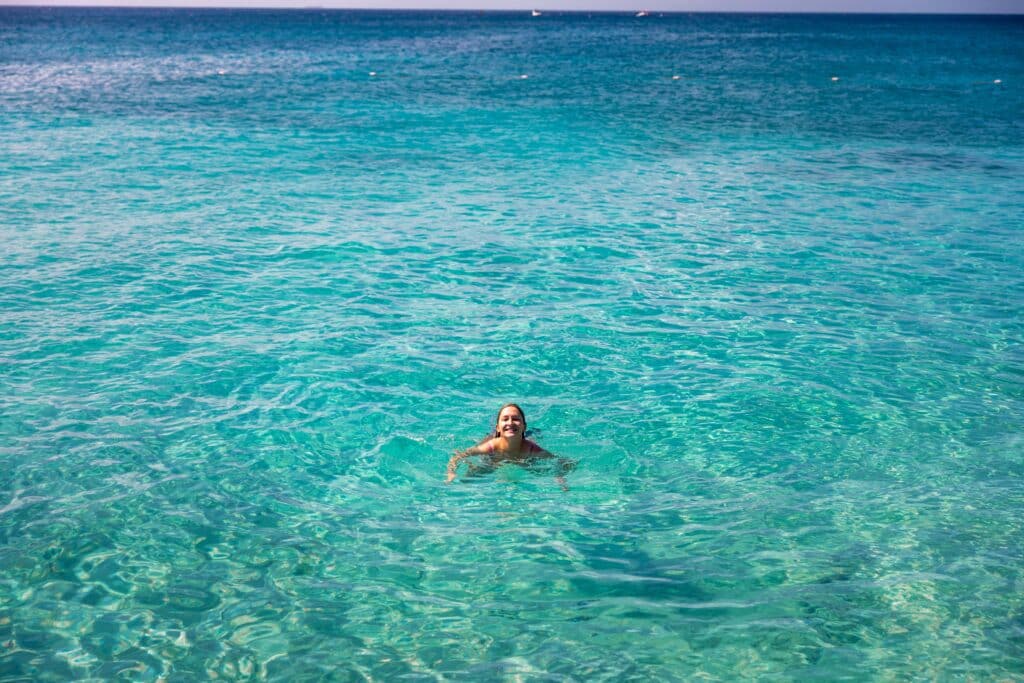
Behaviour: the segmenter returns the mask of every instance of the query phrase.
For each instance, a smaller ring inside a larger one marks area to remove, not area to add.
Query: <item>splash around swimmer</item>
[[[502,464],[509,463],[528,465],[540,460],[556,459],[554,455],[526,437],[527,425],[525,414],[521,407],[514,403],[508,403],[499,410],[493,431],[477,444],[463,451],[456,451],[448,463],[446,484],[452,482],[456,477],[458,467],[461,461],[472,456],[482,456],[484,463],[484,469],[493,469]],[[573,461],[557,457],[556,480],[564,490],[568,488],[563,476],[576,466]],[[470,472],[481,469],[470,465]]]

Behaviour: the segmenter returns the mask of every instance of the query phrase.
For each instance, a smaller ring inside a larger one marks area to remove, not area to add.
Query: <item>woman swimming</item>
[[[487,465],[492,468],[505,463],[512,463],[526,465],[540,459],[550,459],[556,457],[525,436],[527,424],[524,412],[517,404],[510,403],[503,406],[499,411],[494,431],[479,443],[463,451],[457,451],[448,463],[446,484],[454,480],[459,463],[465,458],[476,455],[485,456]],[[571,461],[559,458],[556,479],[563,489],[567,489],[563,475],[572,469],[575,464]]]

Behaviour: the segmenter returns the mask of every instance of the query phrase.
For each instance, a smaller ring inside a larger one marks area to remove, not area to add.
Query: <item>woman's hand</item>
[[[455,451],[453,456],[449,461],[447,471],[446,484],[450,484],[456,477],[457,468],[460,461],[467,456],[467,452],[463,451]]]

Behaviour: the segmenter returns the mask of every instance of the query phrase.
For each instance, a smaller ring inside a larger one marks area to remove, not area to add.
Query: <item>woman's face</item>
[[[499,436],[508,438],[523,434],[525,423],[523,416],[517,408],[513,406],[508,406],[502,409],[498,417],[496,428]]]

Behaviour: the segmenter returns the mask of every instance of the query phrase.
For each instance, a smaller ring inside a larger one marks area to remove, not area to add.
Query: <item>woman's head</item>
[[[521,437],[525,434],[527,426],[525,415],[521,407],[514,403],[507,403],[501,407],[497,416],[494,431],[494,437],[507,436],[513,436],[517,435]]]

